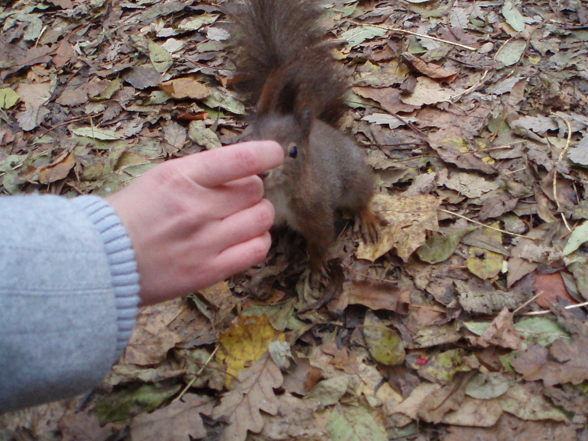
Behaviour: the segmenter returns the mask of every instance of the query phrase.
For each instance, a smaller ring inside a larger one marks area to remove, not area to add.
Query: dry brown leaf
[[[490,427],[494,426],[503,413],[501,406],[498,400],[489,400],[477,399],[465,396],[457,409],[448,413],[443,417],[442,422],[445,424],[462,426],[483,427]]]
[[[440,198],[430,195],[421,195],[412,197],[392,196],[377,194],[372,201],[372,209],[389,223],[380,230],[378,243],[360,243],[357,253],[358,258],[374,261],[396,247],[398,256],[407,261],[411,254],[426,241],[426,231],[435,231],[438,227],[437,210],[441,202]]]
[[[432,394],[441,389],[441,385],[427,382],[421,382],[410,394],[405,400],[395,406],[391,410],[391,419],[397,426],[401,427],[406,425],[412,421],[417,419],[419,410]]]
[[[469,149],[465,139],[463,138],[462,129],[454,127],[447,127],[429,135],[429,142],[431,146],[439,155],[445,161],[454,164],[463,169],[480,171],[487,174],[496,174],[496,169],[490,164],[494,161],[487,156],[481,159],[476,156],[478,155]]]
[[[207,432],[200,415],[203,414],[209,416],[213,407],[213,398],[194,394],[185,394],[179,401],[175,401],[170,404],[151,413],[143,413],[134,418],[130,428],[132,441],[162,441],[166,440],[183,441],[181,440],[189,441],[193,439],[201,439],[207,437]]]
[[[121,360],[122,363],[145,366],[159,363],[165,359],[169,350],[182,340],[180,336],[169,329],[170,324],[178,317],[187,306],[181,298],[174,300],[142,308],[137,319],[132,335]]]
[[[189,98],[194,99],[203,99],[210,95],[210,92],[206,86],[194,77],[183,77],[160,83],[158,86],[168,94],[177,99]]]
[[[363,98],[371,99],[379,103],[382,109],[391,114],[396,114],[399,112],[411,112],[418,107],[403,103],[400,98],[401,91],[395,87],[376,88],[372,87],[354,87],[353,91]]]
[[[550,386],[567,383],[579,384],[588,379],[588,354],[586,350],[588,346],[588,336],[575,334],[571,342],[567,342],[560,339],[555,341],[548,350],[542,346],[535,344],[530,345],[526,350],[518,354],[511,364],[526,380],[531,381],[542,380],[545,386]]]
[[[260,411],[263,411],[271,415],[276,415],[280,404],[273,390],[283,385],[283,377],[281,372],[267,352],[250,368],[240,371],[238,375],[238,381],[233,381],[234,389],[226,393],[219,404],[213,411],[212,418],[217,419],[226,419],[228,423],[221,436],[221,441],[245,441],[248,432],[259,433],[264,429],[264,419]]]
[[[174,121],[169,121],[164,127],[163,131],[165,143],[164,148],[168,155],[173,155],[177,153],[184,145],[186,141],[187,137],[187,131],[185,127]]]
[[[420,107],[426,104],[431,104],[450,101],[455,96],[459,95],[462,91],[456,91],[446,87],[444,87],[435,81],[426,77],[422,76],[417,78],[416,85],[412,94],[406,97],[401,97],[401,101],[406,104]]]
[[[439,423],[443,421],[445,415],[460,408],[461,404],[465,398],[464,386],[463,376],[450,383],[430,393],[422,403],[417,412],[418,417],[432,423]]]
[[[444,80],[449,83],[455,79],[457,75],[457,71],[454,69],[448,69],[431,62],[426,62],[408,52],[402,53],[402,57],[409,62],[415,69],[433,79],[440,79]]]
[[[47,184],[58,181],[67,177],[70,171],[76,165],[76,156],[72,153],[68,153],[63,157],[59,158],[50,165],[39,169],[39,182],[42,184]]]
[[[60,68],[67,64],[69,61],[75,58],[75,54],[74,47],[65,39],[60,42],[60,43],[57,49],[56,53],[53,57],[53,62],[57,68]],[[71,0],[61,0],[67,2]]]
[[[85,84],[78,87],[72,88],[66,88],[62,93],[56,100],[56,102],[62,105],[67,106],[78,106],[87,102],[88,100],[88,92]]]
[[[490,325],[482,335],[475,339],[475,343],[483,347],[497,346],[515,350],[521,349],[523,338],[518,331],[514,328],[513,315],[508,309],[503,309],[494,319]]]
[[[59,422],[59,428],[63,439],[75,441],[106,441],[116,433],[116,428],[111,424],[105,425],[101,425],[97,416],[94,413],[86,412],[67,413]]]
[[[568,293],[564,284],[561,273],[557,273],[549,274],[539,274],[535,275],[535,280],[533,284],[537,294],[541,294],[536,298],[536,303],[543,308],[549,309],[550,305],[557,302],[561,299],[569,303],[577,303]]]
[[[509,288],[515,283],[520,280],[525,276],[533,272],[537,268],[538,264],[530,262],[524,259],[517,257],[513,257],[508,260],[507,287]]]
[[[507,440],[526,441],[549,441],[553,440],[562,441],[577,441],[576,432],[571,425],[552,422],[536,421],[525,421],[504,413],[494,427],[483,428],[452,426],[448,426],[448,434],[441,441],[462,441],[466,440],[485,441],[503,441]]]
[[[314,386],[322,377],[322,373],[318,368],[311,366],[310,362],[305,358],[298,358],[294,370],[289,372],[284,381],[284,389],[290,392],[303,396],[311,390]]]
[[[17,117],[20,127],[25,131],[30,131],[36,128],[44,119],[49,112],[47,108],[43,107],[46,102],[50,99],[53,87],[50,83],[37,83],[35,84],[20,84],[16,91],[20,98],[25,104],[26,107],[24,111],[18,113]]]
[[[389,283],[383,282],[357,281],[345,281],[343,285],[343,291],[339,297],[329,304],[329,310],[343,312],[348,305],[357,304],[363,305],[373,310],[387,310],[406,314],[410,300],[409,297],[409,292]]]

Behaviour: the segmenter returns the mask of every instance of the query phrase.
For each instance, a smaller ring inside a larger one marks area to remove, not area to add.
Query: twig
[[[557,194],[557,164],[561,163],[571,144],[572,129],[569,121],[564,117],[560,115],[550,112],[553,115],[563,120],[567,126],[568,132],[566,143],[566,145],[562,151],[561,151],[557,161],[554,167],[553,178],[553,193],[557,208],[561,215],[565,226],[571,233],[571,229],[564,215],[561,211],[561,206]]]
[[[459,101],[462,97],[473,91],[481,85],[483,84],[486,77],[489,71],[485,69],[482,76],[478,82],[465,90],[461,93],[451,98],[451,101],[455,103],[455,102]]]
[[[528,315],[532,316],[539,315],[544,315],[548,314],[553,313],[552,311],[548,310],[542,310],[540,311],[533,311],[525,313],[520,314],[523,315]],[[564,306],[564,309],[568,310],[575,309],[583,307],[588,306],[588,301],[582,303],[571,305]]]
[[[345,20],[360,26],[369,26],[373,27],[380,28],[393,32],[412,35],[440,42],[447,44],[456,46],[473,51],[477,51],[477,48],[448,40],[443,39],[427,35],[406,30],[398,28],[394,28],[389,26],[373,24],[365,23],[350,19]]]
[[[187,391],[193,384],[196,381],[197,377],[201,375],[204,369],[208,367],[210,369],[217,369],[215,368],[207,366],[218,350],[219,346],[217,345],[206,361],[202,364],[199,370],[184,388],[174,400],[172,400],[172,403],[180,400]],[[238,380],[235,377],[227,372],[224,371],[222,372]]]
[[[484,227],[493,230],[509,235],[525,239],[532,240],[537,240],[537,239],[515,233],[510,232],[499,228],[493,227],[472,219],[454,212],[440,208],[439,210],[445,213],[450,214],[455,216],[466,220],[470,222]]]
[[[526,301],[514,310],[512,314],[513,316],[515,315],[521,310],[537,299],[539,297],[544,294],[544,291],[540,290],[537,294]]]

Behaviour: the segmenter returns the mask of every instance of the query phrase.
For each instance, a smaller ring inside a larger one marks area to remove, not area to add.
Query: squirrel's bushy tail
[[[320,3],[315,0],[245,0],[232,8],[229,13],[232,23],[232,37],[236,52],[236,83],[240,91],[246,95],[253,104],[262,99],[262,95],[279,94],[282,98],[289,95],[292,100],[306,100],[315,117],[334,124],[344,111],[343,98],[347,86],[341,71],[331,53],[332,43],[327,39],[325,31],[320,25],[319,20],[322,14]],[[267,90],[280,87],[280,91]]]

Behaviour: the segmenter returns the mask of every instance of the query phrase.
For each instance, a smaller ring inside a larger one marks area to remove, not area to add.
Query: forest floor
[[[301,240],[281,232],[266,264],[185,298],[143,309],[128,348],[105,381],[86,399],[55,403],[0,416],[0,440],[225,440],[238,441],[443,440],[588,440],[588,332],[585,307],[588,296],[588,9],[582,0],[518,1],[378,1],[330,0],[326,4],[324,24],[342,43],[333,54],[348,71],[351,87],[341,128],[357,140],[377,174],[378,193],[373,206],[387,221],[376,244],[364,244],[345,221],[331,254],[340,260],[342,271],[329,293],[315,293],[304,284],[305,254],[287,250]],[[234,66],[227,51],[228,23],[217,3],[191,0],[7,0],[0,7],[0,186],[1,193],[110,194],[161,161],[236,142],[246,125],[247,108],[229,85]]]

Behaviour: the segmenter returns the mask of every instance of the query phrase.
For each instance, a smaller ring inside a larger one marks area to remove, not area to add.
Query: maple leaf
[[[213,419],[226,418],[229,423],[221,437],[221,441],[245,441],[248,431],[255,433],[261,432],[264,426],[264,420],[260,410],[272,415],[277,414],[279,404],[273,390],[281,386],[283,382],[283,377],[281,372],[267,352],[253,365],[247,369],[240,371],[238,375],[238,382],[234,382],[235,388],[223,396],[220,404],[213,411]]]

